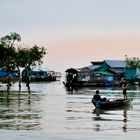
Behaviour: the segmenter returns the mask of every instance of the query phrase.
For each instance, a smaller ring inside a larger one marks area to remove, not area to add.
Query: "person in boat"
[[[100,93],[99,90],[96,90],[96,94],[94,95],[92,99],[92,103],[95,104],[96,108],[99,108],[100,107],[101,97],[99,93]]]
[[[127,88],[128,84],[127,84],[126,80],[123,80],[122,87],[124,99],[127,99]]]

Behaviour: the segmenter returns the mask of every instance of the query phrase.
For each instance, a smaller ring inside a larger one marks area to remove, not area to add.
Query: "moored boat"
[[[126,99],[120,98],[122,99],[113,99],[102,101],[101,101],[99,106],[101,106],[98,108],[103,109],[109,109],[122,108],[130,105],[131,101],[131,99]],[[96,103],[94,102],[92,102],[94,105],[96,108]]]

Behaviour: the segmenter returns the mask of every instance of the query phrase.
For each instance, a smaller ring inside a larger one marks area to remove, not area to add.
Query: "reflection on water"
[[[7,91],[1,91],[0,94],[0,107],[1,105],[0,112],[0,129],[17,130],[27,130],[39,128],[38,129],[40,128],[36,127],[40,125],[39,119],[41,119],[41,117],[39,113],[42,110],[38,110],[38,108],[34,108],[32,105],[34,102],[38,102],[36,101],[31,102],[30,89],[29,87],[27,92],[30,94],[24,93],[22,93],[20,88],[19,91],[12,92],[10,88],[7,88]],[[32,96],[33,98],[33,95]]]
[[[32,83],[30,87],[28,88],[23,84],[20,90],[18,87],[18,84],[11,87],[7,90],[4,86],[0,88],[0,134],[1,132],[0,138],[4,138],[7,140],[11,138],[14,139],[20,138],[29,139],[34,139],[35,137],[39,139],[79,139],[79,140],[87,138],[88,139],[112,139],[116,140],[124,137],[124,133],[127,133],[126,138],[129,138],[134,132],[135,134],[134,140],[137,139],[139,134],[140,128],[140,91],[133,88],[128,91],[128,97],[133,99],[131,107],[127,108],[112,110],[99,110],[95,109],[91,102],[92,97],[95,92],[96,88],[78,88],[71,91],[67,91],[63,86],[62,82],[53,82],[49,83]],[[122,97],[121,89],[119,88],[112,89],[106,88],[100,88],[101,94],[102,97],[111,98],[118,98]],[[12,135],[12,134],[17,132],[17,130],[20,130],[16,136]],[[11,135],[11,137],[4,137],[7,135]],[[29,135],[30,131],[32,132],[32,136]]]
[[[129,107],[125,107],[122,109],[113,110],[113,112],[117,113],[115,112],[119,111],[122,115],[123,116],[121,121],[121,119],[117,118],[116,117],[114,118],[110,116],[115,115],[117,114],[112,114],[112,111],[108,111],[104,110],[96,109],[96,107],[93,111],[93,114],[95,114],[93,118],[93,121],[102,121],[113,122],[120,121],[121,122],[122,121],[124,123],[122,127],[123,131],[123,132],[127,132],[127,112],[131,109]],[[100,130],[99,127],[101,125],[97,124],[96,125],[96,129],[94,130],[99,131]],[[107,115],[108,118],[105,117]],[[103,115],[104,117],[101,116]]]
[[[122,127],[124,132],[127,132],[127,109],[124,109],[123,115],[124,117],[123,121],[124,123],[123,127]]]

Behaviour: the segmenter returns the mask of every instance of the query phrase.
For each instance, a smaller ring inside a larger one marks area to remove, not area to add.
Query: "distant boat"
[[[38,70],[34,71],[36,70],[32,71],[33,70],[29,71],[26,69],[25,68],[22,72],[22,81],[24,82],[26,82],[28,76],[29,78],[30,76],[30,82],[35,82],[50,81],[55,81],[60,80],[61,74],[61,73],[53,71],[48,71]]]
[[[111,99],[113,100],[109,100],[101,101],[99,106],[101,106],[98,108],[103,109],[109,109],[122,108],[130,105],[131,101],[131,99]],[[96,105],[94,101],[92,99],[92,102],[96,108]]]

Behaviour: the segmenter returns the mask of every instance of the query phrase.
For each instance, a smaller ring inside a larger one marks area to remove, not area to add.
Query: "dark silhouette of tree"
[[[27,69],[25,69],[26,73],[26,86],[28,87],[30,82],[29,78],[31,69],[31,67],[36,67],[34,66],[41,65],[43,63],[42,59],[45,55],[46,53],[46,49],[43,47],[39,47],[36,45],[32,46],[34,47],[28,48],[19,48],[17,53],[18,59],[17,57],[18,62],[18,66],[25,68]]]
[[[15,33],[10,33],[10,35],[7,35],[3,37],[1,37],[0,42],[0,67],[8,73],[16,70],[17,68],[19,79],[19,87],[21,86],[20,73],[20,68],[28,68],[28,70],[32,69],[30,68],[38,65],[41,65],[43,63],[42,59],[45,55],[46,53],[46,49],[43,47],[39,47],[36,45],[30,48],[21,47],[17,47],[17,44],[15,43],[19,43],[21,40],[21,36],[17,33],[13,32]],[[9,80],[8,82],[10,82]],[[29,83],[28,84],[29,86]]]
[[[2,56],[1,60],[1,64],[0,65],[3,69],[4,70],[8,73],[7,78],[7,85],[9,86],[11,85],[10,81],[10,77],[9,73],[14,71],[16,67],[15,64],[16,51],[15,44],[16,42],[20,42],[21,40],[21,38],[19,34],[15,33],[10,33],[10,35],[7,35],[3,37],[2,36],[0,40],[1,58]]]

